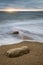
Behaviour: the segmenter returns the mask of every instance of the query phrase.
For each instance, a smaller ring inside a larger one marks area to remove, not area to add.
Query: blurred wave
[[[0,12],[0,45],[4,45],[9,44],[16,43],[20,42],[24,40],[33,41],[33,40],[36,41],[43,42],[43,12],[19,12],[13,13],[15,12],[11,13],[5,12]],[[18,34],[9,34],[14,32],[17,31],[20,33]]]
[[[24,11],[12,12],[13,13],[6,12],[2,12],[1,10],[0,15],[0,21],[1,23],[3,19],[3,21],[6,20],[25,20],[38,19],[43,19],[43,11],[36,11],[30,12],[26,11],[22,12]]]

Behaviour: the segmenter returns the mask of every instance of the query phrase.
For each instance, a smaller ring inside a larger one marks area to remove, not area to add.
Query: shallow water
[[[28,40],[32,41],[34,40],[35,41],[43,42],[43,12],[25,12],[11,13],[9,14],[4,12],[0,12],[0,45],[12,44],[13,43],[18,43],[26,39],[22,39],[25,38],[22,36],[26,36],[30,38],[30,39],[27,40],[30,41]],[[15,31],[19,31],[19,34],[15,35],[16,34],[9,34]],[[32,37],[32,40],[31,39]]]

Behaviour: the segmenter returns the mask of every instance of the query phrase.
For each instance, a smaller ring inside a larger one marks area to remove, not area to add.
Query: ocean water
[[[18,43],[21,42],[25,40],[26,41],[27,40],[28,41],[32,41],[43,42],[43,11],[37,11],[39,12],[34,11],[36,12],[32,11],[32,12],[25,11],[11,12],[4,12],[0,11],[0,45],[14,44],[13,43],[16,44],[14,43]],[[19,34],[11,34],[15,31],[19,31]],[[23,36],[30,38],[31,39],[23,39],[24,37]]]

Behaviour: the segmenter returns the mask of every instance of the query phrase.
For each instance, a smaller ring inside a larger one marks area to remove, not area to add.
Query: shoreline
[[[43,65],[43,44],[38,42],[34,42],[24,41],[22,42],[17,44],[13,44],[0,46],[0,65]],[[6,51],[12,48],[16,48],[21,46],[28,46],[28,47],[30,51],[29,53],[19,57],[11,58],[7,57],[5,54]]]
[[[4,46],[8,45],[19,44],[23,42],[28,42],[33,43],[31,42],[36,43],[42,43],[43,45],[43,41],[39,41],[33,40],[22,40],[19,42],[13,43],[5,44],[1,45],[0,43],[0,46]]]
[[[21,39],[14,42],[9,43],[11,42],[8,43],[4,43],[0,44],[0,46],[7,45],[16,44],[24,42],[35,42],[33,43],[37,42],[36,43],[40,42],[38,43],[43,43],[43,41],[38,40],[40,41],[36,40],[32,39],[32,38],[22,34],[19,34],[19,38]],[[7,41],[6,40],[6,42],[7,42]]]

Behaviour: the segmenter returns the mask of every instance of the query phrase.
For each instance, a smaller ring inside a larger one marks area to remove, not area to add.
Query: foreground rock
[[[6,53],[7,56],[10,57],[17,57],[28,53],[29,51],[28,47],[26,46],[22,46],[18,48],[9,49]]]

